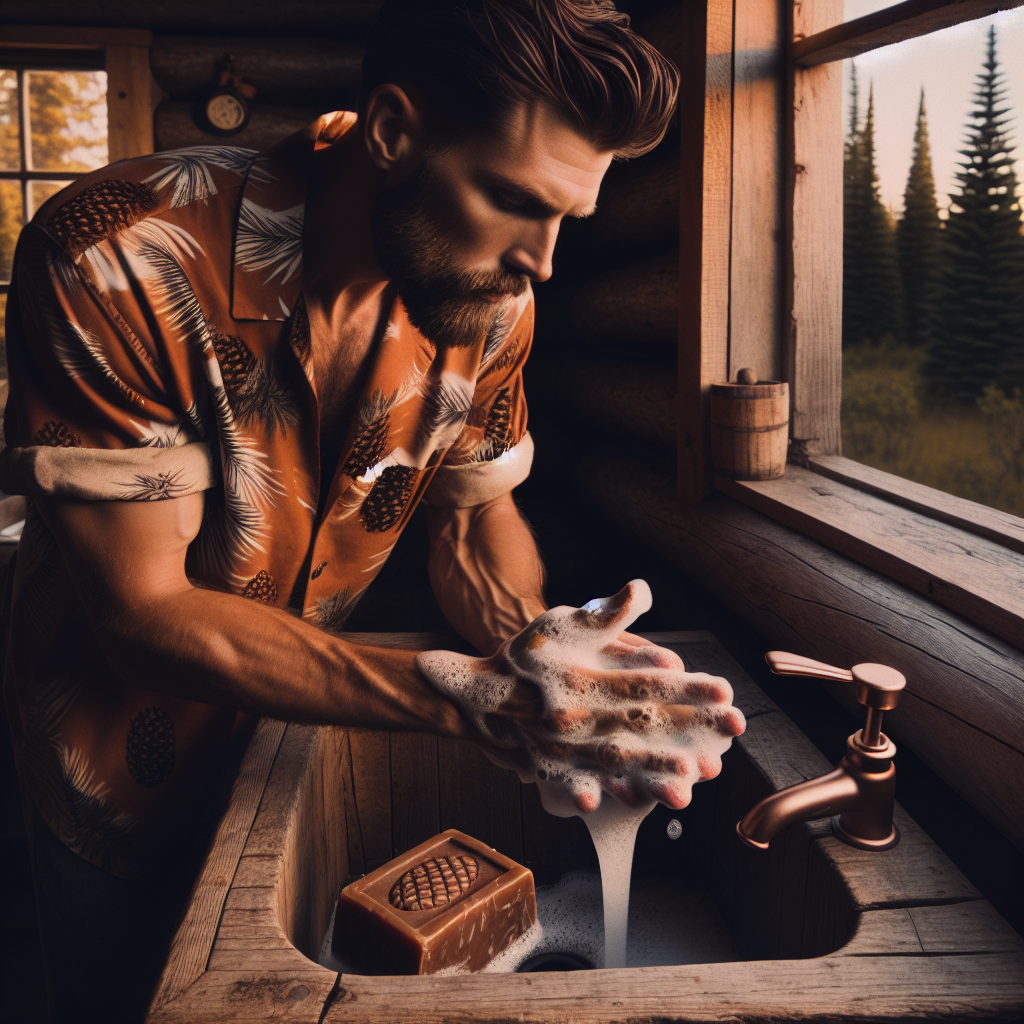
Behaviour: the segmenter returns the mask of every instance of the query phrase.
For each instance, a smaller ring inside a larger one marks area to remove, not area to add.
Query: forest
[[[843,441],[845,456],[1017,515],[1024,515],[1024,239],[1012,141],[994,28],[990,28],[987,49],[968,118],[957,179],[958,189],[943,210],[936,195],[924,95],[922,90],[902,214],[895,219],[880,200],[875,158],[874,95],[869,87],[866,106],[854,67],[848,131],[844,152]]]

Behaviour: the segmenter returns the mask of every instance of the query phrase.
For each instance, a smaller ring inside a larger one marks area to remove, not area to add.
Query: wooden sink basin
[[[147,1022],[282,1021],[310,1024],[440,1024],[444,1022],[653,1022],[725,1020],[790,1021],[1020,1020],[1024,1014],[1024,943],[899,806],[896,819],[903,839],[894,850],[872,854],[847,847],[832,836],[826,822],[794,825],[763,854],[743,846],[734,835],[735,822],[765,794],[827,771],[832,766],[749,678],[710,633],[647,634],[680,654],[688,668],[724,675],[732,682],[749,727],[726,756],[720,778],[696,787],[690,809],[670,813],[685,825],[681,840],[668,845],[659,819],[642,833],[636,865],[703,878],[732,933],[737,962],[564,973],[404,977],[343,976],[317,963],[338,889],[351,876],[366,872],[446,828],[459,828],[532,868],[540,885],[596,861],[581,821],[552,818],[541,809],[536,788],[493,766],[474,747],[417,735],[261,722],[250,744],[226,812],[192,894],[147,1018]],[[392,635],[386,641],[394,646],[434,646],[426,636]]]

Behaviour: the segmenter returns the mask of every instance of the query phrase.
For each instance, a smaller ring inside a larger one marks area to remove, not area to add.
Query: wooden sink
[[[676,870],[704,878],[731,930],[737,962],[570,973],[404,977],[342,976],[316,963],[338,890],[349,877],[371,870],[445,828],[458,827],[532,868],[539,884],[552,883],[566,870],[594,865],[594,854],[582,821],[552,818],[541,809],[536,790],[490,764],[474,747],[420,735],[261,722],[250,744],[226,811],[192,894],[147,1018],[148,1022],[278,1021],[335,1024],[440,1024],[444,1022],[651,1022],[724,1020],[791,1021],[1020,1020],[1024,1014],[1024,942],[898,805],[899,847],[883,853],[858,852],[833,838],[826,822],[793,826],[763,854],[744,847],[733,834],[736,821],[767,793],[822,773],[832,767],[708,632],[646,634],[680,654],[688,668],[724,675],[732,682],[749,727],[726,756],[720,778],[696,787],[691,808],[674,814],[684,823],[683,837],[669,849],[652,845],[665,826],[656,818],[642,835],[636,863],[664,873]],[[364,638],[412,648],[436,646],[422,634]]]

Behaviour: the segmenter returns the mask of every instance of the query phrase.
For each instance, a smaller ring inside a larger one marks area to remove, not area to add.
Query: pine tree
[[[897,245],[907,320],[907,340],[912,346],[926,348],[933,344],[939,327],[940,315],[942,261],[942,226],[937,205],[926,117],[924,92],[922,88],[914,142],[913,157],[904,195],[904,213],[897,225]]]
[[[996,30],[990,28],[984,72],[979,75],[966,148],[960,151],[965,158],[957,175],[961,193],[954,195],[945,231],[945,261],[941,331],[931,347],[924,369],[935,393],[970,402],[977,400],[987,386],[995,386],[1008,393],[1024,384],[1024,238],[1021,234],[1021,207],[1017,192],[1013,150],[1006,132],[1008,110],[1001,105],[1006,92],[996,56]]]
[[[902,341],[905,334],[902,291],[896,253],[895,235],[887,212],[880,199],[875,167],[873,90],[869,91],[869,102],[863,127],[859,123],[859,104],[856,77],[854,72],[850,134],[846,145],[844,173],[844,285],[843,340],[845,345],[867,342],[877,344],[885,340]]]

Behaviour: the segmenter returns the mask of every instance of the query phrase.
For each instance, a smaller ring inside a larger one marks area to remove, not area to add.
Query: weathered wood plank
[[[869,659],[890,664],[908,676],[908,689],[945,721],[943,730],[909,730],[905,724],[916,709],[908,698],[897,713],[887,717],[886,731],[899,743],[905,743],[1018,845],[1024,847],[1024,815],[1020,810],[1024,783],[1024,755],[1016,749],[1024,699],[1019,682],[1024,672],[1024,655],[998,638],[937,605],[724,496],[713,496],[696,509],[685,509],[676,501],[670,467],[638,456],[634,450],[602,450],[583,462],[577,477],[582,488],[622,527],[663,553],[683,572],[693,576],[757,629],[770,645],[843,666]],[[994,766],[974,754],[986,733],[1010,748],[1008,758]]]
[[[440,830],[456,828],[484,842],[518,862],[523,861],[523,849],[520,783],[516,774],[491,763],[479,748],[472,744],[438,739],[438,777]]]
[[[210,850],[194,886],[182,921],[172,941],[170,952],[152,1000],[148,1019],[156,1020],[163,1007],[180,997],[203,973],[215,938],[218,919],[275,760],[285,734],[286,724],[264,718],[258,725],[248,747],[232,790],[227,810],[218,827]]]
[[[397,856],[441,832],[439,813],[438,786],[438,750],[436,737],[417,733],[391,732],[390,737],[391,813],[391,830],[392,856]]]
[[[833,957],[805,960],[750,962],[636,970],[627,989],[619,971],[603,971],[526,975],[469,975],[460,977],[374,978],[345,975],[324,1019],[326,1024],[413,1024],[464,1024],[515,1020],[521,1024],[567,1024],[583,1020],[591,1024],[621,1024],[622,1020],[670,1022],[755,1020],[762,1022],[802,1021],[831,1024],[867,1016],[880,1024],[933,1020],[940,1016],[957,1021],[1015,1021],[1024,1011],[1024,956],[1004,953],[984,956],[900,957]],[[839,1001],[838,991],[857,992],[856,998]]]
[[[573,325],[582,338],[592,341],[620,343],[624,347],[636,344],[671,344],[676,341],[677,327],[679,268],[677,250],[672,250],[629,267],[601,274],[582,288],[574,298],[572,308]]]
[[[802,38],[798,35],[792,49],[792,57],[797,64],[806,67],[853,58],[870,50],[920,36],[1021,5],[1020,0],[907,0],[881,10]]]
[[[825,481],[816,473],[791,465],[783,478],[771,481],[738,481],[716,478],[718,488],[739,501],[862,564],[902,584],[995,633],[1018,648],[1024,650],[1024,555],[945,523],[836,481]]]
[[[734,380],[740,367],[753,367],[761,380],[782,379],[781,310],[784,260],[781,249],[784,240],[782,200],[784,196],[782,102],[785,80],[783,72],[784,24],[788,19],[787,4],[776,0],[735,4],[732,151],[732,191],[729,320],[729,362],[727,379]]]
[[[1024,947],[1024,941],[985,899],[958,904],[871,911],[861,914],[854,937],[838,954],[842,956],[877,956],[885,953],[904,955],[953,955],[983,953],[1019,952]]]
[[[217,67],[225,54],[233,54],[235,70],[256,88],[259,102],[307,105],[326,101],[334,109],[354,109],[361,69],[362,47],[354,42],[321,36],[298,37],[294,36],[157,36],[152,40],[151,63],[153,78],[171,99],[193,99],[215,84]]]
[[[792,186],[792,250],[789,286],[791,297],[790,321],[787,344],[787,376],[792,392],[791,438],[802,451],[818,454],[841,454],[840,411],[841,378],[842,222],[842,81],[840,65],[826,65],[816,68],[796,68],[793,85],[792,157],[789,161]],[[804,0],[793,7],[793,29],[797,38],[818,32],[843,21],[843,0]]]
[[[1024,553],[1024,519],[991,507],[983,505],[840,456],[814,456],[808,459],[808,468],[821,475],[887,500],[990,540],[1017,552]]]
[[[558,393],[563,406],[569,411],[577,413],[582,420],[610,433],[634,436],[668,452],[674,452],[677,440],[676,407],[676,372],[674,367],[587,359],[570,361],[563,366],[559,376]]]
[[[391,791],[389,733],[352,729],[346,730],[340,774],[343,781],[349,872],[353,874],[366,874],[387,862],[392,856],[390,795]]]

